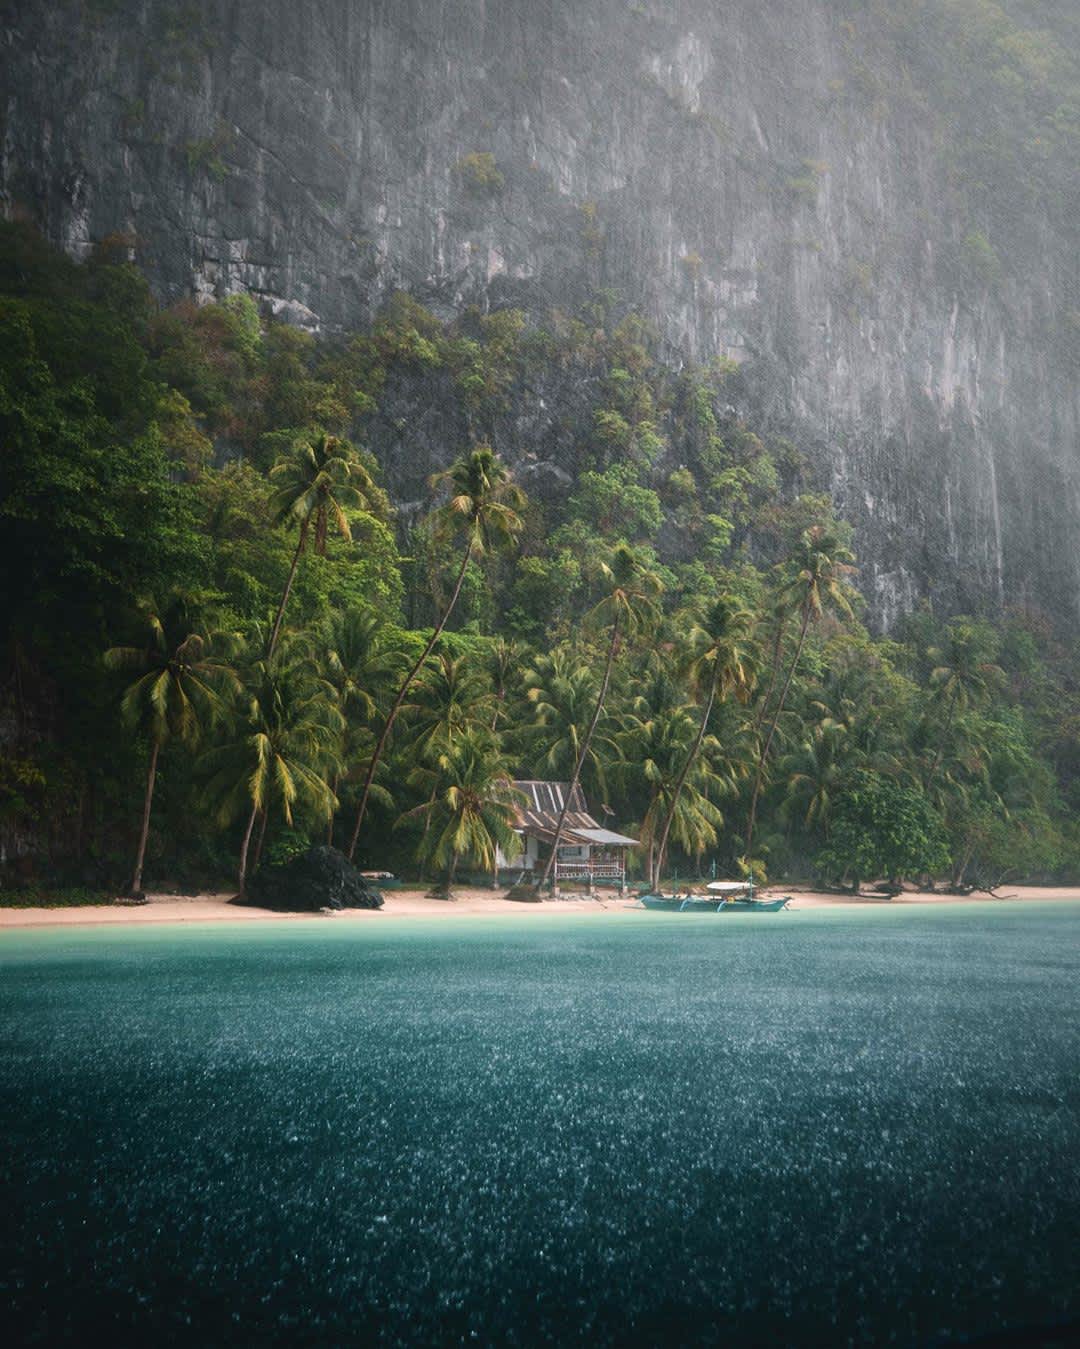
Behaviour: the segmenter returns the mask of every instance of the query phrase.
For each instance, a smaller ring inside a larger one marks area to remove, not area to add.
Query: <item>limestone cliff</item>
[[[1080,613],[1080,391],[1074,376],[1080,329],[1073,183],[1052,201],[1054,138],[1080,124],[1062,98],[1076,53],[1075,20],[1036,0],[328,0],[301,5],[281,0],[59,0],[2,4],[4,84],[0,202],[7,215],[28,214],[76,255],[109,233],[126,233],[163,299],[249,290],[271,312],[328,333],[368,317],[392,288],[406,288],[445,316],[468,302],[539,309],[610,288],[654,319],[673,362],[722,354],[743,362],[757,415],[806,449],[857,528],[863,586],[882,625],[927,588],[949,606],[1030,599],[1064,618]],[[1031,116],[1044,175],[1029,175],[1007,127],[985,173],[975,153],[1011,98]],[[951,55],[934,51],[932,19],[957,41]],[[1032,108],[1033,91],[1062,106]]]

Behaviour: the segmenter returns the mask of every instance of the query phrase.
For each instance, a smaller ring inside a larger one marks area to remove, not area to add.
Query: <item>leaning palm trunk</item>
[[[778,620],[777,627],[774,639],[769,682],[756,714],[754,725],[755,732],[759,730],[764,720],[771,699],[778,675],[780,664],[782,639],[785,625],[784,621]]]
[[[155,740],[152,746],[148,771],[140,835],[131,888],[132,895],[137,894],[142,890],[142,878],[147,844],[152,802],[156,778],[156,767],[161,743]]]
[[[619,615],[617,611],[613,623],[604,673],[593,715],[576,761],[572,779],[558,818],[550,854],[540,881],[539,888],[543,888],[547,883],[556,860],[569,806],[578,785],[582,769],[605,702],[618,641],[619,625]]]
[[[767,737],[758,761],[751,801],[744,849],[748,866],[752,861],[751,854],[756,817],[756,812],[766,764],[771,746],[803,648],[810,618],[810,607],[804,607],[803,617],[796,649],[772,719]]]
[[[259,807],[253,804],[250,816],[244,833],[240,855],[238,879],[239,892],[242,896],[245,892],[248,856],[252,835]]]
[[[272,656],[277,642],[286,606],[290,596],[300,557],[305,547],[309,526],[309,522],[306,518],[301,525],[297,547],[294,553],[290,569],[280,603],[276,614],[267,649],[267,658]]]
[[[394,724],[414,679],[432,652],[448,621],[459,597],[473,548],[473,539],[470,537],[449,601],[420,656],[411,668],[400,688],[386,720],[374,750],[366,773],[348,853],[349,861],[353,860],[361,828],[366,812],[371,789],[377,769]]]
[[[264,809],[261,813],[258,832],[256,840],[253,868],[257,871],[260,866],[268,821],[268,810]]]
[[[693,765],[699,753],[704,739],[716,696],[719,674],[716,669],[711,682],[709,694],[695,739],[674,786],[670,802],[661,831],[658,846],[654,857],[655,869],[650,871],[650,883],[654,891],[658,889],[665,860],[670,832],[674,821],[680,795]]]

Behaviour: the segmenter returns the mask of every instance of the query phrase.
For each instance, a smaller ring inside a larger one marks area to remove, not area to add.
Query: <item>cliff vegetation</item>
[[[76,266],[23,227],[5,227],[0,262],[0,430],[3,436],[0,822],[5,886],[110,886],[152,884],[207,884],[330,839],[369,865],[439,874],[491,869],[495,841],[508,846],[509,778],[581,778],[594,808],[643,840],[642,871],[807,876],[846,884],[930,873],[955,888],[1079,873],[1080,707],[1075,641],[1027,606],[946,619],[921,606],[887,639],[866,631],[848,530],[826,495],[809,490],[800,453],[735,415],[738,370],[726,362],[669,369],[646,322],[597,295],[576,312],[550,310],[541,323],[509,307],[443,322],[404,294],[394,295],[368,327],[329,343],[260,317],[248,298],[160,307],[116,240]],[[440,428],[450,466],[400,463],[392,438],[432,406],[453,409]],[[526,449],[533,403],[566,389],[556,427],[573,472],[553,475],[550,455]],[[493,449],[512,426],[523,441],[515,475]]]

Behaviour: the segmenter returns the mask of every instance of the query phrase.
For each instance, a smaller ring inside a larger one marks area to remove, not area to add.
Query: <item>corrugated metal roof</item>
[[[556,817],[562,809],[569,790],[569,784],[564,782],[549,782],[538,780],[519,780],[512,783],[515,788],[526,796],[528,803],[525,808],[530,809],[540,814],[552,814]],[[579,783],[575,788],[570,804],[570,813],[587,814],[588,806],[581,787]]]
[[[558,825],[559,815],[568,794],[569,784],[562,782],[547,782],[536,780],[519,780],[512,784],[527,800],[517,806],[517,828],[548,842],[553,841]],[[588,812],[586,799],[579,783],[570,799],[570,806],[564,820],[561,842],[567,844],[585,844],[590,843],[625,846],[636,845],[637,841],[601,827]]]
[[[604,828],[584,829],[579,828],[575,832],[585,838],[588,842],[603,845],[620,845],[624,846],[631,845],[636,846],[638,841],[634,839]]]

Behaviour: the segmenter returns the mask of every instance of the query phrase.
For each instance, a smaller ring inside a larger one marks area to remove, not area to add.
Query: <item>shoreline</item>
[[[545,916],[604,912],[612,915],[647,912],[638,906],[635,897],[601,893],[595,898],[577,898],[531,904],[506,901],[503,892],[463,887],[451,902],[427,897],[423,889],[387,891],[382,910],[346,910],[329,913],[286,913],[231,903],[232,893],[224,892],[186,896],[162,892],[150,894],[148,904],[135,906],[113,904],[70,907],[0,908],[0,929],[190,923],[210,925],[222,921],[266,923],[325,917],[340,922],[376,922],[386,917],[444,921],[455,918],[508,917],[542,922]],[[868,907],[946,904],[985,904],[995,906],[1036,901],[1080,902],[1080,890],[1065,887],[1017,886],[996,897],[983,894],[964,896],[908,891],[890,900],[869,894],[858,897],[776,887],[759,892],[775,896],[791,894],[791,910],[830,907]]]

